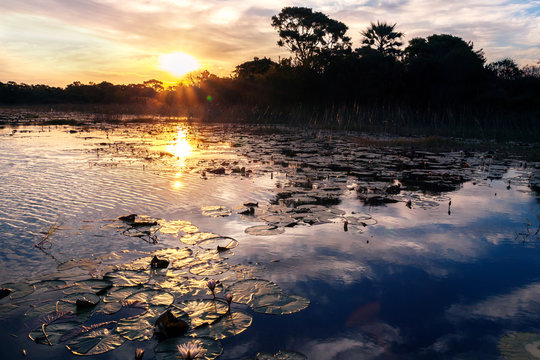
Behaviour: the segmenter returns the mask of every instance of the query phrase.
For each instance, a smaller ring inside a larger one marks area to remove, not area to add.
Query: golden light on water
[[[160,69],[164,70],[176,76],[180,77],[192,71],[194,71],[200,68],[200,65],[197,59],[190,55],[189,54],[177,52],[178,53],[174,53],[164,54],[159,57],[159,65]]]
[[[167,146],[167,151],[174,155],[178,160],[183,160],[190,155],[193,150],[193,148],[190,143],[188,139],[188,134],[185,128],[180,127],[177,132],[176,136],[173,140],[172,143]]]

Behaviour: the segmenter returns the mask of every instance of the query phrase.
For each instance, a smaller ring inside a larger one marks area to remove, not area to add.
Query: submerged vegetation
[[[97,112],[181,115],[208,121],[221,121],[300,124],[308,123],[314,126],[393,133],[403,135],[426,134],[497,139],[535,139],[540,111],[540,65],[528,65],[520,68],[510,57],[487,64],[483,51],[475,48],[471,42],[449,34],[434,34],[425,38],[412,38],[405,47],[402,41],[404,33],[397,31],[397,26],[378,21],[362,32],[362,46],[354,50],[346,25],[312,9],[300,7],[286,7],[270,22],[280,35],[279,45],[291,51],[292,56],[278,61],[263,57],[239,64],[231,77],[219,77],[206,71],[193,73],[178,85],[166,88],[162,82],[152,79],[141,84],[117,85],[107,82],[84,84],[76,81],[64,88],[36,85],[18,84],[14,82],[0,83],[0,103],[7,105],[53,105],[66,109],[84,109]]]

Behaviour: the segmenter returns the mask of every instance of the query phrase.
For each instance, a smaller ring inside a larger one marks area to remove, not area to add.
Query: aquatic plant
[[[186,344],[177,345],[178,351],[183,360],[192,360],[200,356],[205,351],[194,343],[188,343]]]

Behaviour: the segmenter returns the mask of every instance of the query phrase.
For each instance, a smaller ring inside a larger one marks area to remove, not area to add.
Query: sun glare
[[[189,156],[193,149],[189,142],[186,130],[182,128],[179,128],[176,137],[171,144],[167,145],[167,150],[172,154],[179,160],[182,160]]]
[[[164,70],[176,76],[180,77],[192,71],[197,70],[200,66],[199,62],[192,56],[187,53],[176,53],[164,54],[159,57],[159,65],[160,69]]]

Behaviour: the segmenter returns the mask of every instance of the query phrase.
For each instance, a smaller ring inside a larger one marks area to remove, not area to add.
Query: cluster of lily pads
[[[3,284],[0,294],[0,318],[12,319],[22,315],[24,326],[30,329],[29,336],[36,343],[51,346],[63,345],[75,355],[96,355],[116,349],[127,341],[140,341],[159,340],[154,349],[156,359],[175,359],[181,356],[179,349],[185,347],[197,349],[198,358],[212,360],[224,352],[219,340],[239,334],[251,325],[254,313],[281,315],[301,311],[309,305],[309,300],[298,295],[285,293],[277,284],[262,278],[265,269],[259,265],[232,265],[227,262],[238,242],[234,239],[210,233],[199,232],[197,227],[187,221],[167,221],[132,215],[118,218],[111,226],[120,231],[130,228],[148,235],[147,230],[157,226],[165,233],[184,233],[181,242],[190,246],[159,249],[131,261],[116,265],[115,269],[98,278],[72,279],[69,274],[73,267],[69,267],[54,278],[24,282]],[[303,355],[292,352],[280,352],[275,355],[262,354],[257,358],[304,359]]]

